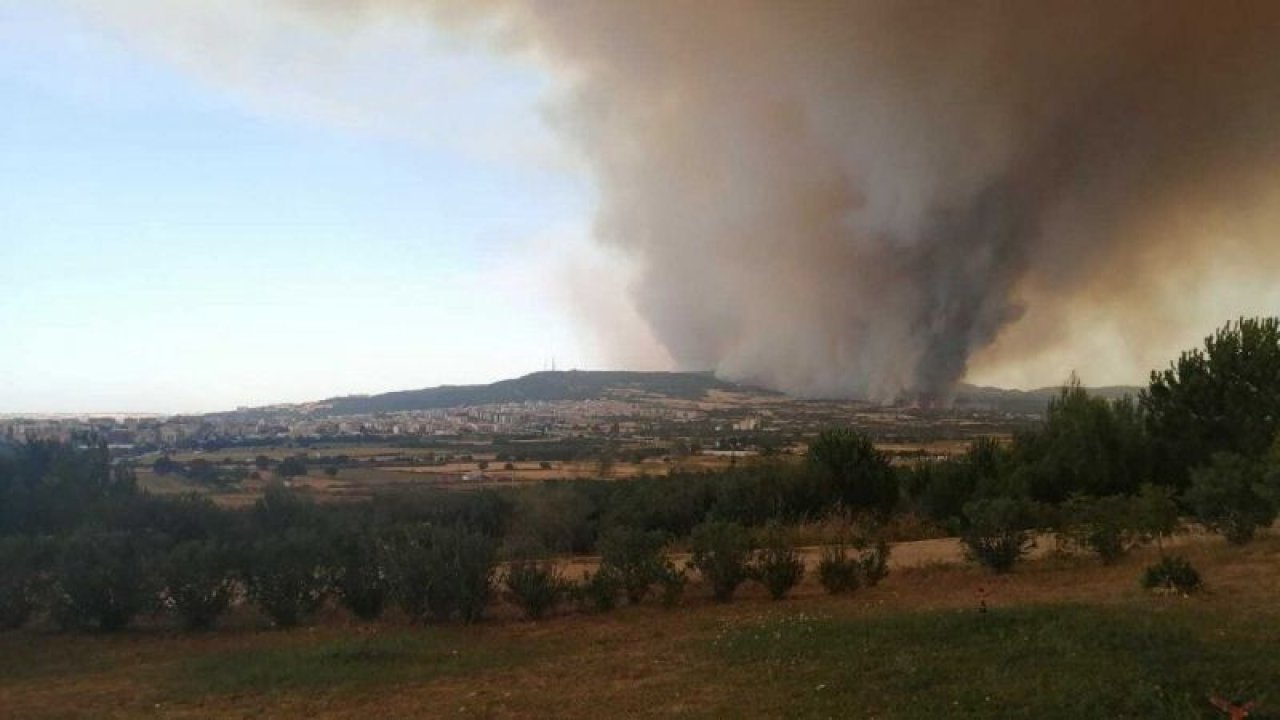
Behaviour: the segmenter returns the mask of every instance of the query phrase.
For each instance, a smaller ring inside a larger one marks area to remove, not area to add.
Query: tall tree
[[[809,462],[828,479],[840,501],[849,509],[890,512],[898,501],[898,480],[886,457],[872,443],[869,439],[851,428],[840,428],[823,431],[808,448]]]
[[[1220,329],[1205,340],[1204,348],[1185,351],[1169,369],[1152,373],[1149,389],[1141,397],[1162,480],[1185,487],[1191,469],[1206,464],[1215,453],[1228,452],[1251,458],[1262,458],[1280,431],[1280,318],[1243,318]]]

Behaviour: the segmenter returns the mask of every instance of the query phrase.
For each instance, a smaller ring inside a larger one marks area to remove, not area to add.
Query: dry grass
[[[607,615],[563,614],[538,623],[518,622],[512,608],[497,607],[492,620],[474,627],[414,627],[392,620],[373,626],[356,625],[333,612],[314,627],[286,632],[262,630],[259,619],[244,611],[223,630],[204,635],[183,635],[155,626],[117,635],[66,635],[39,628],[0,635],[0,715],[7,717],[336,717],[685,717],[771,716],[792,702],[785,672],[761,678],[752,662],[734,662],[715,649],[717,639],[802,615],[837,624],[899,618],[937,611],[975,611],[981,597],[993,611],[1078,603],[1101,612],[1176,614],[1276,627],[1275,597],[1280,597],[1280,538],[1271,536],[1245,548],[1233,548],[1211,538],[1181,547],[1207,578],[1208,592],[1192,599],[1154,597],[1139,590],[1136,579],[1155,551],[1142,551],[1109,568],[1085,558],[1047,554],[1007,576],[995,577],[958,563],[954,541],[927,541],[898,548],[894,573],[881,586],[845,597],[827,597],[810,576],[787,601],[771,603],[760,588],[746,585],[733,605],[715,605],[704,588],[692,586],[682,608],[628,607]]]

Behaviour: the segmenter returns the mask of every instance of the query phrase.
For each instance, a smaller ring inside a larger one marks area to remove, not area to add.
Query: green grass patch
[[[499,647],[469,643],[464,634],[448,629],[409,629],[370,636],[295,640],[290,638],[283,644],[271,647],[233,650],[195,658],[179,663],[170,679],[171,690],[181,696],[253,693],[277,693],[304,690],[344,691],[372,685],[405,682],[426,682],[437,678],[512,666],[532,659],[538,655],[541,648],[525,642],[507,641]]]
[[[1259,701],[1268,713],[1280,699],[1280,630],[1274,618],[1223,617],[1195,604],[1182,608],[1054,606],[1003,609],[982,615],[975,612],[940,612],[864,620],[831,620],[802,616],[767,621],[752,628],[726,631],[716,638],[713,651],[733,667],[741,690],[735,701],[766,716],[775,714],[793,717],[966,718],[1209,718],[1222,716],[1207,703],[1209,695],[1242,696]]]

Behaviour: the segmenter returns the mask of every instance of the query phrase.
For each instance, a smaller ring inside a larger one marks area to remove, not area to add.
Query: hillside
[[[317,408],[325,408],[329,414],[345,415],[432,409],[530,401],[569,401],[599,399],[632,393],[662,397],[695,400],[702,398],[711,390],[763,393],[769,392],[717,379],[711,372],[651,372],[570,370],[537,372],[518,378],[482,385],[441,386],[427,389],[394,392],[375,395],[333,398],[317,404]]]
[[[368,395],[343,396],[294,406],[273,406],[241,410],[216,415],[251,416],[285,411],[327,416],[361,415],[533,401],[581,401],[642,395],[652,398],[699,400],[712,391],[771,396],[786,401],[785,395],[757,387],[721,380],[710,372],[571,371],[544,371],[488,384],[452,385]],[[959,410],[1031,415],[1043,413],[1048,402],[1060,389],[1052,387],[1023,391],[961,384],[957,391],[953,405]],[[1139,388],[1118,386],[1092,389],[1093,393],[1110,398],[1136,394]]]
[[[961,410],[976,410],[1016,414],[1036,415],[1044,413],[1050,399],[1058,395],[1060,388],[1055,386],[1028,390],[1018,390],[962,384],[958,389],[954,401],[954,408]],[[1137,397],[1141,388],[1134,386],[1107,386],[1087,389],[1090,394],[1110,399],[1118,399],[1125,396]]]

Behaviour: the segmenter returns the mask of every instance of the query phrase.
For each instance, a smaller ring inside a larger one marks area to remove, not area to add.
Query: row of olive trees
[[[499,589],[531,619],[541,618],[567,600],[585,609],[609,611],[624,600],[636,605],[656,594],[663,607],[678,604],[692,571],[702,579],[718,602],[728,602],[744,581],[758,581],[774,599],[781,599],[804,578],[805,565],[775,530],[757,545],[745,526],[712,520],[692,532],[690,560],[679,567],[667,550],[668,538],[660,533],[615,527],[604,540],[599,567],[576,582],[567,581],[549,558],[520,559],[499,567],[494,539],[461,527],[403,526],[390,528],[346,527],[331,536],[303,524],[266,532],[239,548],[218,537],[172,543],[157,535],[85,528],[59,541],[12,537],[0,541],[0,628],[21,626],[43,609],[64,629],[120,630],[140,616],[168,613],[186,630],[209,629],[238,602],[249,602],[280,628],[304,624],[331,600],[362,620],[376,620],[391,606],[414,622],[482,619]],[[820,579],[830,592],[849,592],[860,584],[873,585],[887,574],[888,545],[880,543],[858,554],[834,547],[821,559]]]
[[[1207,530],[1222,535],[1229,543],[1243,545],[1253,540],[1259,529],[1270,527],[1280,513],[1280,462],[1255,462],[1234,454],[1218,454],[1204,467],[1193,470],[1189,488],[1179,496],[1170,488],[1144,484],[1137,495],[1073,496],[1057,506],[1034,502],[1015,495],[976,500],[965,505],[962,539],[971,558],[997,572],[1006,572],[1033,547],[1038,533],[1050,533],[1070,547],[1094,553],[1106,564],[1113,563],[1136,546],[1152,543],[1160,544],[1182,528],[1181,512],[1185,509],[1190,518]]]

